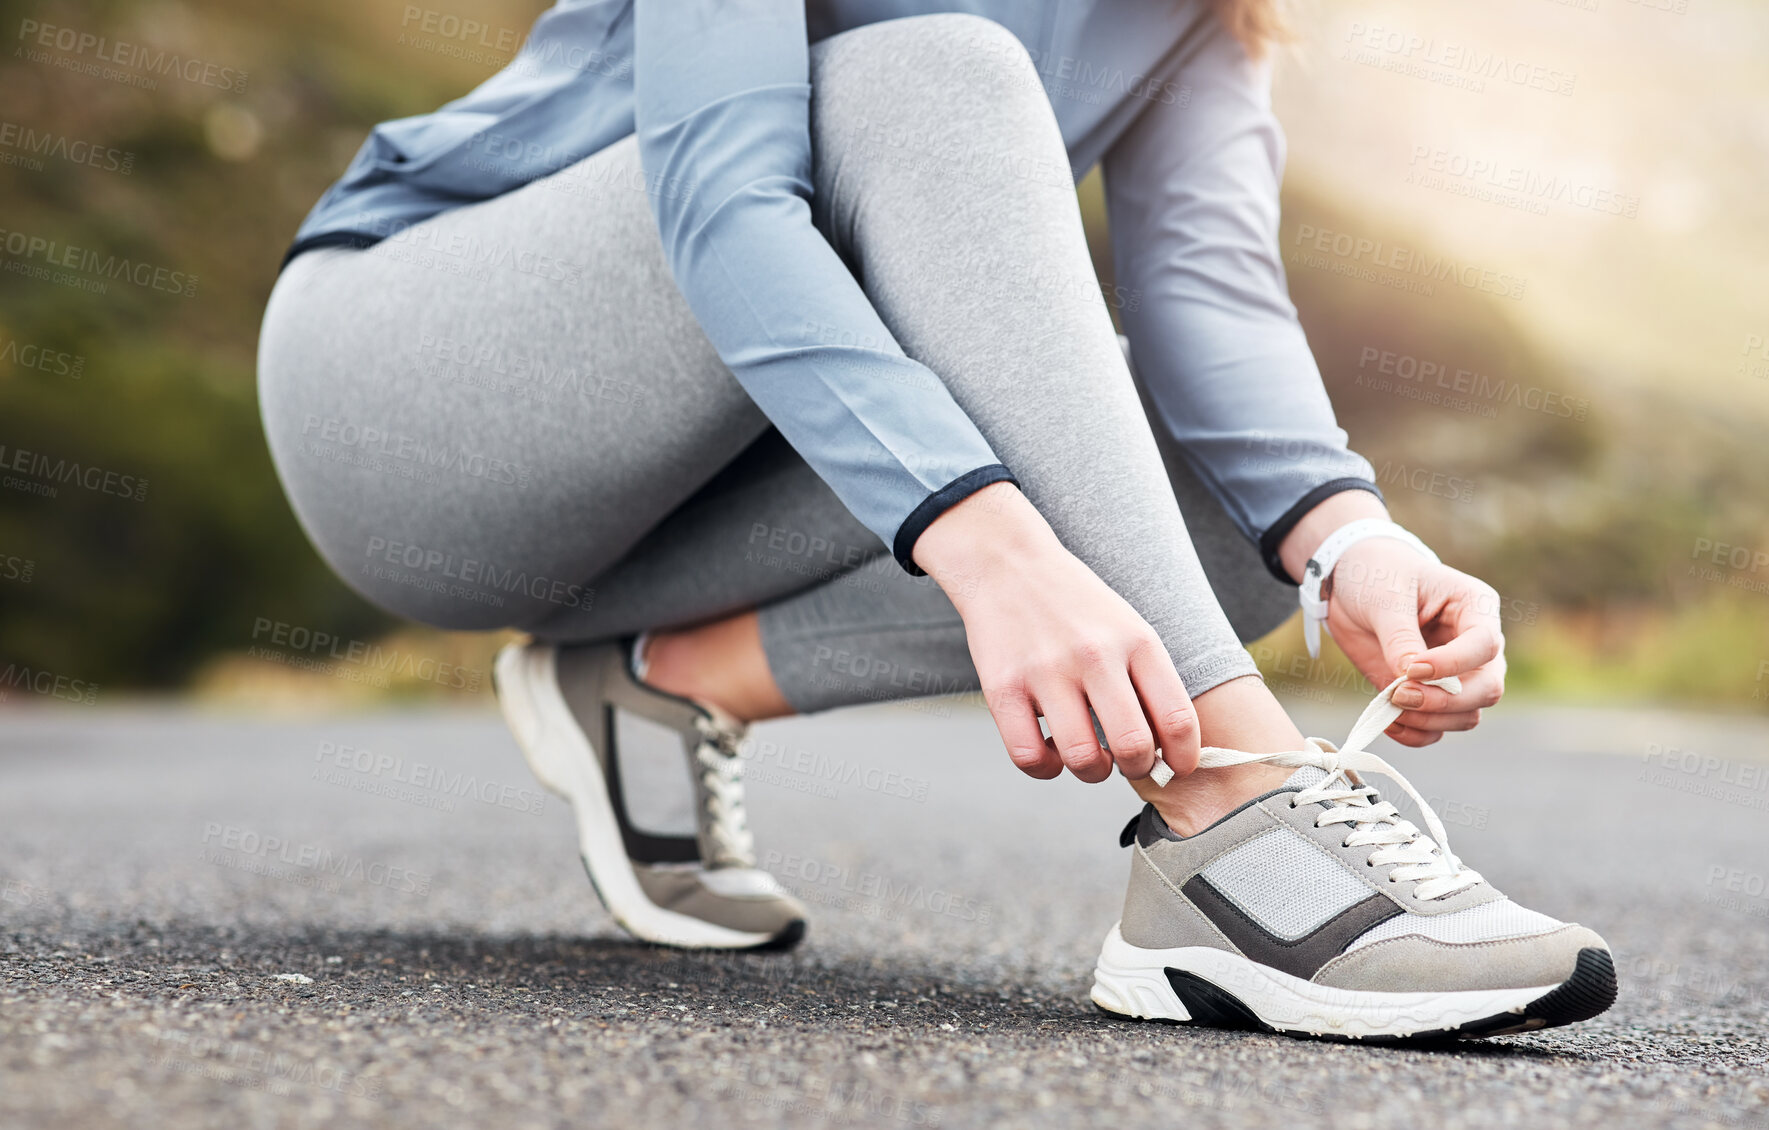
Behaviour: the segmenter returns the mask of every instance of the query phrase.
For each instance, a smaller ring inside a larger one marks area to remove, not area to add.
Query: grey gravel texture
[[[1115,1021],[1085,999],[1097,944],[1116,917],[1128,861],[1114,837],[1137,806],[1121,783],[1034,782],[1011,771],[986,715],[972,705],[938,702],[843,712],[760,727],[750,753],[752,816],[764,862],[813,907],[809,939],[792,954],[688,955],[636,945],[610,923],[580,872],[564,806],[538,794],[513,744],[489,709],[260,718],[179,707],[7,711],[0,719],[0,1127],[428,1127],[1123,1126],[1350,1127],[1769,1126],[1769,787],[1769,725],[1669,713],[1552,710],[1507,704],[1478,733],[1394,757],[1443,812],[1458,852],[1521,903],[1598,928],[1616,949],[1623,995],[1611,1013],[1584,1025],[1436,1051],[1375,1048]],[[1299,685],[1310,731],[1338,739],[1364,700],[1350,689]]]

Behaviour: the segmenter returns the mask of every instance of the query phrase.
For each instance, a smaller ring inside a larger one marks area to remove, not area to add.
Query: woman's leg
[[[1214,598],[1193,549],[1091,268],[1060,132],[1028,56],[1005,28],[971,16],[941,15],[874,24],[821,42],[812,50],[814,214],[902,346],[944,380],[1066,545],[1137,609],[1167,643],[1182,677],[1195,694],[1255,670]],[[774,548],[748,542],[755,528],[808,539],[843,529],[836,517],[767,516],[765,496],[733,517],[730,498],[698,498],[595,583],[599,611],[564,610],[537,627],[543,635],[606,633],[662,574],[682,575],[685,564],[659,569],[673,547],[710,570],[734,569],[736,557]],[[790,482],[793,472],[782,467],[775,486]],[[883,547],[853,534],[874,553]]]
[[[260,350],[264,413],[273,451],[298,514],[333,567],[378,603],[428,622],[460,627],[588,625],[620,588],[604,574],[765,431],[766,423],[722,367],[669,280],[630,142],[509,195],[439,216],[372,248],[293,265],[273,297]],[[872,25],[816,45],[813,78],[818,219],[905,348],[941,375],[1066,543],[1156,628],[1196,698],[1206,739],[1217,741],[1205,691],[1253,672],[1194,555],[1091,272],[1057,128],[1028,59],[1005,29],[971,17],[942,16]],[[753,603],[802,588],[806,579],[770,569]],[[712,556],[704,567],[721,575],[731,560]]]
[[[813,53],[813,120],[817,218],[905,349],[940,374],[1068,546],[1140,611],[1166,642],[1198,705],[1205,740],[1254,748],[1294,748],[1302,738],[1256,678],[1194,552],[1092,272],[1056,126],[1023,52],[1003,28],[956,15],[891,22],[828,40]],[[758,636],[785,700],[803,710],[975,686],[956,613],[938,592],[877,562],[762,609]],[[741,525],[749,545],[722,549],[785,560],[841,522],[800,518],[775,521],[751,509]],[[1274,773],[1263,768],[1195,775],[1183,790],[1195,804],[1155,797],[1182,828],[1204,810],[1232,803]],[[690,555],[711,547],[671,521],[636,556],[654,568],[674,548]],[[643,586],[630,561],[598,583],[599,596]],[[851,547],[826,535],[822,560],[844,560]]]
[[[441,214],[367,249],[311,251],[292,262],[272,294],[260,342],[260,399],[270,445],[292,505],[318,550],[347,582],[382,607],[423,622],[456,629],[527,628],[561,615],[582,616],[597,605],[594,579],[768,431],[767,421],[724,367],[673,284],[663,254],[632,138],[559,173],[501,197]],[[797,587],[750,593],[751,603]]]

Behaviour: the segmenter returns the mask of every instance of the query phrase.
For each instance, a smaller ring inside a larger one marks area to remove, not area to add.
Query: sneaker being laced
[[[1366,747],[1403,712],[1391,702],[1397,679],[1364,710],[1342,748],[1312,737],[1302,750],[1258,754],[1212,747],[1201,751],[1200,768],[1264,762],[1296,769],[1279,788],[1253,799],[1191,837],[1175,834],[1150,804],[1124,829],[1119,842],[1134,851],[1122,920],[1109,932],[1097,963],[1092,999],[1102,1010],[1127,1017],[1360,1040],[1471,1038],[1588,1020],[1613,1004],[1617,988],[1611,951],[1597,933],[1518,906],[1455,857],[1440,818],[1400,772]],[[1363,774],[1385,774],[1416,803],[1429,835],[1404,818],[1364,780]],[[1164,784],[1173,774],[1158,762],[1153,779]],[[1448,677],[1433,683],[1457,694],[1460,682]]]

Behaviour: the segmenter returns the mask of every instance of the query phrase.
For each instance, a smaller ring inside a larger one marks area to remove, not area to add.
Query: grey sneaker
[[[571,803],[577,822],[581,857],[596,892],[623,928],[644,941],[686,948],[737,949],[792,946],[805,934],[806,910],[768,872],[758,869],[744,810],[739,747],[746,728],[710,708],[647,687],[631,676],[626,643],[559,647],[541,644],[511,645],[501,650],[493,670],[501,709],[539,782]],[[614,725],[616,710],[627,711],[679,733],[695,787],[696,836],[657,835],[633,826],[623,792]]]
[[[1251,801],[1192,837],[1178,837],[1149,805],[1120,836],[1135,854],[1123,916],[1103,944],[1091,996],[1101,1010],[1129,1017],[1357,1040],[1483,1037],[1567,1024],[1594,1017],[1615,1002],[1617,986],[1610,950],[1597,933],[1518,906],[1454,857],[1439,819],[1397,772],[1363,748],[1401,712],[1386,702],[1398,680],[1373,702],[1343,750],[1313,738],[1309,750],[1268,756],[1207,749],[1202,765],[1263,761],[1299,766],[1281,788]],[[1359,772],[1385,772],[1413,797],[1433,834],[1422,833],[1360,779]]]

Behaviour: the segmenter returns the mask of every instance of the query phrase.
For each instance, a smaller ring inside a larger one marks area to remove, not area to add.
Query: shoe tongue
[[[1299,790],[1312,787],[1326,779],[1327,775],[1326,771],[1316,766],[1303,766],[1298,768],[1287,778],[1282,787],[1286,790]]]

